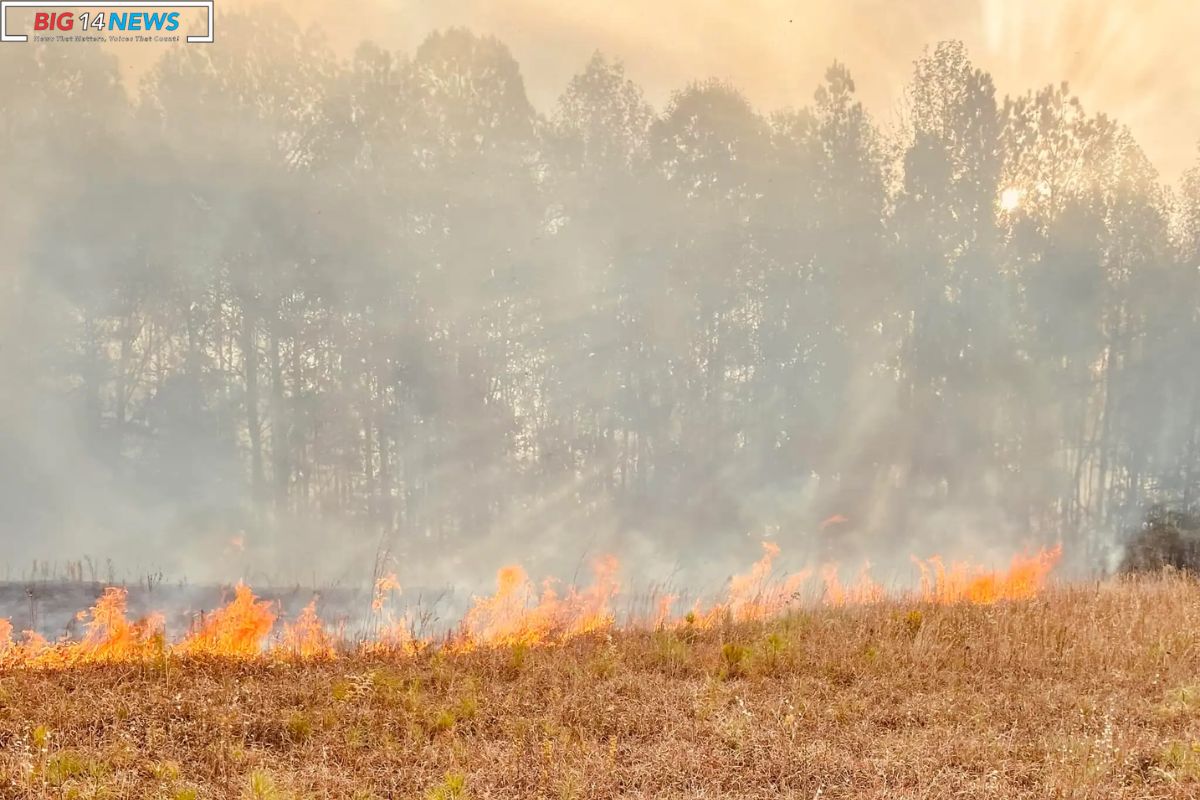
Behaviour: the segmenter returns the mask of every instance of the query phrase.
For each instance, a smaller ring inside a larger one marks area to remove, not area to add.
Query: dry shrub
[[[1148,511],[1141,525],[1130,537],[1120,568],[1122,573],[1136,573],[1156,571],[1165,568],[1184,570],[1194,574],[1200,573],[1200,517],[1191,513],[1155,506]]]

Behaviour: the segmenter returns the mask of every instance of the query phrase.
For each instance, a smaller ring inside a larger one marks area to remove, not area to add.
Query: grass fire
[[[354,641],[322,624],[312,604],[282,623],[271,605],[238,584],[228,605],[207,614],[178,639],[167,636],[159,616],[129,622],[122,588],[108,588],[84,616],[83,634],[76,640],[49,642],[32,635],[6,645],[0,675],[0,789],[5,797],[305,798],[632,797],[1192,797],[1200,787],[1200,686],[1200,585],[1180,572],[1136,574],[1099,582],[1073,583],[1054,580],[1058,550],[1038,551],[994,572],[963,565],[925,564],[918,587],[886,592],[865,576],[843,586],[826,577],[771,574],[774,547],[760,561],[732,580],[720,601],[675,613],[665,601],[650,618],[616,621],[613,601],[620,591],[614,560],[597,563],[593,583],[580,589],[537,588],[518,567],[501,569],[495,594],[478,598],[456,628],[435,638],[417,638],[395,619],[375,639]]]
[[[271,603],[257,599],[249,586],[238,582],[227,605],[198,614],[182,638],[169,639],[163,614],[155,613],[133,622],[126,617],[127,589],[108,586],[90,609],[79,611],[74,618],[85,625],[82,638],[53,641],[30,629],[14,642],[12,620],[0,618],[0,667],[63,668],[95,663],[212,656],[235,659],[331,659],[359,652],[409,654],[434,647],[458,653],[484,647],[563,645],[575,638],[635,628],[660,630],[681,626],[702,630],[732,623],[761,623],[813,602],[832,607],[883,602],[886,591],[863,569],[853,584],[842,585],[836,564],[823,567],[819,581],[810,582],[811,570],[775,577],[771,567],[780,547],[766,541],[763,556],[747,573],[730,578],[727,598],[706,607],[697,602],[681,619],[672,617],[673,596],[658,597],[653,617],[617,623],[612,602],[619,592],[618,560],[610,555],[595,562],[593,584],[560,592],[549,579],[538,589],[519,565],[499,569],[494,595],[476,598],[457,627],[437,638],[418,638],[406,618],[396,619],[389,607],[389,596],[402,590],[393,572],[377,579],[371,604],[373,637],[356,642],[324,625],[317,612],[319,598],[314,597],[293,620],[277,625],[278,615]],[[904,596],[921,603],[993,603],[1034,597],[1045,585],[1062,552],[1060,547],[1017,558],[1007,570],[998,572],[963,564],[944,565],[940,557],[915,562],[920,571],[920,587]]]
[[[314,0],[190,0],[172,36],[119,37],[88,21],[80,36],[37,33],[52,16],[25,0],[0,15],[0,723],[0,800],[590,800],[1200,798],[1200,127],[1200,4],[1135,0],[714,1],[366,0],[344,14]]]

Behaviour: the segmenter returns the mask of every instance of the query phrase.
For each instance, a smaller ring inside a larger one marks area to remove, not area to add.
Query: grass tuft
[[[448,772],[440,783],[430,789],[426,796],[427,800],[467,800],[466,783],[465,776],[457,772]]]

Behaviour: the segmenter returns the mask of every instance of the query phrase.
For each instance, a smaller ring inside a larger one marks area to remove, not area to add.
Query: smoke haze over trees
[[[184,573],[229,577],[250,564],[271,574],[340,576],[385,549],[418,575],[486,574],[509,558],[568,570],[584,552],[615,551],[641,567],[753,559],[758,538],[774,537],[799,559],[904,563],[909,553],[1004,558],[1020,546],[1062,540],[1078,566],[1114,567],[1123,533],[1153,503],[1195,512],[1200,502],[1200,167],[1167,188],[1121,123],[1083,106],[1061,85],[1003,99],[959,43],[938,43],[917,57],[898,126],[885,128],[865,112],[841,63],[791,111],[754,109],[733,85],[699,79],[654,110],[618,64],[598,54],[583,62],[554,109],[535,110],[505,44],[458,28],[434,33],[411,55],[363,45],[345,62],[279,15],[223,16],[220,46],[167,49],[133,93],[121,86],[116,58],[90,46],[32,45],[0,50],[8,90],[0,100],[0,241],[0,527],[12,562],[108,554]]]

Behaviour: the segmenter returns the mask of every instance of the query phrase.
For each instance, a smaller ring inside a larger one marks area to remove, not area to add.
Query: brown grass
[[[1139,798],[1200,796],[1200,585],[1176,576],[1057,589],[1034,601],[988,607],[887,605],[799,613],[765,625],[740,625],[705,631],[627,632],[547,649],[503,649],[456,655],[428,652],[412,658],[356,657],[318,665],[174,658],[166,663],[98,666],[59,672],[11,671],[0,675],[0,798],[775,798]]]

